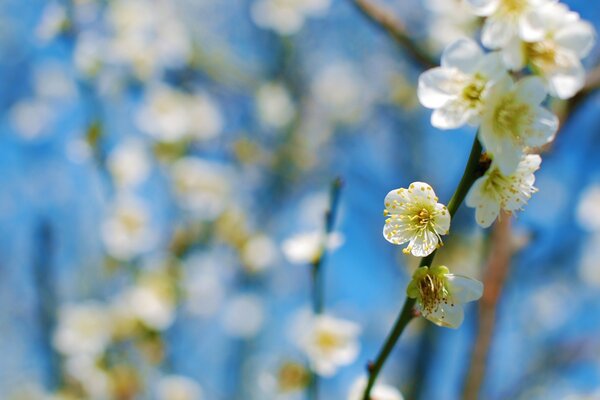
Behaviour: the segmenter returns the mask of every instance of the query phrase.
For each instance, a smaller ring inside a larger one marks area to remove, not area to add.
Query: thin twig
[[[391,11],[369,0],[350,0],[362,14],[366,16],[372,23],[389,34],[397,43],[403,47],[414,60],[424,69],[434,68],[439,63],[429,54],[422,49],[408,34],[406,26],[400,21],[394,17]]]
[[[465,385],[463,399],[468,400],[475,400],[479,399],[479,393],[485,374],[488,355],[490,346],[493,336],[495,325],[497,305],[507,278],[509,274],[510,260],[512,255],[511,236],[511,219],[509,214],[504,213],[495,225],[492,237],[492,246],[484,278],[484,292],[479,304],[479,313],[478,330]]]

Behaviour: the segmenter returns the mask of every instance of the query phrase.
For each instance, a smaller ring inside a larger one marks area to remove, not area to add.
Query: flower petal
[[[408,249],[410,249],[411,254],[417,257],[425,257],[432,253],[438,246],[439,242],[439,237],[431,231],[425,230],[422,235],[417,236],[412,239],[409,245]]]
[[[437,214],[435,218],[435,224],[434,229],[439,235],[443,235],[447,234],[450,228],[451,218],[450,214],[446,207],[442,203],[437,203],[435,209],[436,207]]]
[[[472,115],[464,102],[456,100],[454,100],[433,111],[431,118],[431,124],[435,127],[441,129],[455,129],[460,127],[467,123]]]
[[[549,90],[552,95],[561,99],[567,99],[572,97],[585,85],[585,70],[578,60],[575,65],[554,70],[545,77],[548,79]]]
[[[575,23],[568,24],[563,28],[555,33],[554,39],[559,46],[572,51],[580,58],[586,57],[593,47],[595,40],[595,30],[592,25],[585,21],[578,21]]]
[[[478,300],[483,295],[483,284],[479,281],[465,276],[450,274],[446,275],[450,293],[454,302],[460,304]]]
[[[383,228],[383,235],[385,239],[389,242],[393,244],[400,245],[410,241],[413,237],[413,233],[410,225],[406,223],[392,215],[387,219],[385,224]]]
[[[481,16],[488,16],[492,14],[497,9],[500,2],[499,0],[467,0],[467,3],[476,15]]]
[[[544,15],[536,9],[530,11],[525,13],[519,20],[519,35],[521,39],[527,42],[532,42],[541,41],[545,37],[548,26],[545,22]]]
[[[422,105],[427,108],[437,108],[445,104],[459,94],[463,88],[464,84],[464,79],[457,75],[456,71],[440,67],[436,67],[429,70],[421,74],[419,78],[417,95]]]
[[[436,311],[427,314],[423,313],[423,316],[430,321],[439,326],[453,328],[458,328],[462,323],[464,319],[464,313],[462,305],[458,304],[447,304],[441,303]]]
[[[553,140],[554,136],[558,130],[559,122],[558,117],[548,110],[542,107],[537,107],[534,113],[532,126],[525,133],[524,138],[526,145],[534,147],[541,146]]]
[[[479,63],[483,55],[483,51],[475,41],[465,38],[461,38],[448,45],[443,52],[441,59],[441,65],[445,68],[455,68],[467,74],[472,73]]]
[[[534,76],[530,76],[522,79],[518,81],[515,85],[514,89],[519,99],[523,100],[525,102],[536,106],[542,103],[547,96],[548,92],[544,83],[542,79],[538,77]]]
[[[504,47],[513,37],[517,36],[517,29],[514,22],[509,19],[496,16],[491,16],[485,22],[482,31],[482,42],[487,48],[496,49]]]
[[[475,216],[477,224],[483,228],[489,228],[492,224],[497,218],[500,212],[500,203],[494,196],[489,195],[484,197],[483,201],[479,202],[476,207],[476,212]]]
[[[526,62],[526,55],[525,48],[523,43],[520,39],[515,37],[507,43],[507,44],[502,50],[502,59],[505,65],[511,70],[516,71],[521,69],[525,66]]]

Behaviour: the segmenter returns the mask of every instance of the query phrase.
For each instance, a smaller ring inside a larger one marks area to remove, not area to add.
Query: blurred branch
[[[394,17],[391,11],[381,6],[376,4],[370,0],[351,0],[355,7],[375,25],[386,32],[401,46],[405,49],[410,56],[424,69],[428,69],[437,66],[438,62],[432,56],[427,53],[412,39],[408,33],[407,27],[400,21]]]
[[[477,400],[483,380],[485,376],[487,360],[490,346],[494,332],[497,306],[505,283],[509,273],[511,256],[513,251],[511,243],[511,216],[507,213],[503,213],[495,225],[492,237],[492,246],[483,281],[484,285],[484,293],[479,303],[479,317],[477,334],[465,385],[463,399],[468,400]]]

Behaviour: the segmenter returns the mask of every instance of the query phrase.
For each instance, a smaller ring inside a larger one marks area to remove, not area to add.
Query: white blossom
[[[476,280],[463,276],[451,274],[446,266],[439,266],[430,268],[425,266],[416,270],[407,288],[407,296],[416,300],[416,308],[425,318],[437,325],[445,327],[457,328],[461,325],[464,318],[463,304],[480,299],[483,293],[483,284]]]
[[[500,79],[506,76],[506,72],[498,53],[484,54],[481,48],[473,41],[469,39],[460,39],[447,46],[442,55],[441,66],[426,71],[419,77],[418,92],[419,99],[423,106],[436,110],[432,113],[431,122],[433,126],[443,129],[450,129],[457,128],[467,123],[475,125],[479,124],[479,117],[485,104],[486,95],[492,85]]]
[[[520,162],[515,172],[509,175],[503,175],[494,162],[482,177],[475,181],[470,190],[467,196],[466,201],[467,206],[476,208],[476,220],[479,225],[485,228],[490,226],[498,216],[501,210],[512,212],[522,209],[530,198],[537,190],[533,185],[535,181],[534,172],[539,169],[541,162],[541,157],[538,155],[526,155]]]
[[[338,232],[331,232],[325,241],[324,234],[321,230],[317,230],[295,235],[285,240],[282,244],[282,251],[287,260],[291,263],[298,264],[307,264],[312,262],[320,256],[321,248],[324,242],[328,251],[334,251],[343,244],[344,238],[342,234]]]
[[[409,245],[402,251],[407,254],[411,252],[414,256],[421,257],[427,256],[442,244],[441,237],[449,232],[451,216],[444,204],[439,203],[434,191],[428,184],[420,182],[413,182],[408,189],[402,188],[393,190],[388,193],[385,199],[385,207],[384,214],[387,218],[383,230],[384,237],[391,243],[399,245],[409,242]]]
[[[58,312],[58,324],[53,337],[53,345],[60,353],[70,356],[95,356],[101,354],[110,341],[111,337],[111,326],[109,314],[106,308],[103,304],[92,301],[83,302],[83,303],[63,305]]]
[[[179,375],[168,375],[160,378],[157,384],[157,400],[200,400],[204,398],[202,389],[196,381],[190,378]]]
[[[402,400],[404,399],[401,393],[395,387],[381,383],[376,383],[372,388],[370,394],[370,400]],[[367,378],[361,377],[354,382],[348,394],[347,400],[362,400],[367,383]]]
[[[563,99],[571,98],[582,88],[585,82],[585,70],[580,60],[588,55],[593,46],[595,38],[595,29],[590,23],[581,20],[578,13],[570,11],[566,5],[558,3],[552,3],[534,10],[530,18],[530,29],[521,46],[514,46],[504,49],[504,58],[511,68],[520,69],[527,63],[532,67],[533,71],[543,77],[546,81],[551,95]]]
[[[322,376],[333,376],[339,367],[351,364],[355,360],[359,353],[360,345],[357,337],[360,332],[360,327],[353,322],[341,319],[338,319],[328,315],[316,315],[308,318],[304,324],[298,326],[302,331],[298,333],[298,344],[308,357],[311,367],[316,373]]]
[[[479,137],[488,152],[492,154],[494,160],[503,175],[510,175],[515,171],[527,147],[539,147],[551,141],[558,129],[558,118],[540,105],[546,97],[547,91],[541,79],[537,77],[526,77],[514,84],[510,78],[504,79],[491,88],[488,97],[487,103],[482,116],[482,121],[479,132]]]
[[[232,337],[245,338],[251,338],[255,336],[259,333],[263,326],[266,318],[264,302],[258,296],[251,294],[239,294],[231,299],[225,306],[222,318],[224,330]]]
[[[258,115],[262,123],[268,126],[280,129],[288,125],[292,120],[296,113],[295,106],[287,89],[280,83],[272,82],[262,85],[258,90],[256,96]]]
[[[600,184],[595,183],[589,186],[582,192],[576,210],[577,221],[580,227],[591,232],[600,233]]]
[[[314,16],[320,16],[326,13],[330,6],[331,0],[258,0],[252,4],[251,15],[253,20],[258,26],[274,30],[280,34],[285,35],[293,34],[299,31],[302,27],[306,18]]]
[[[143,182],[149,174],[151,166],[151,162],[148,151],[142,141],[134,139],[126,139],[110,152],[108,156],[107,163],[108,168],[117,186],[122,187],[133,187]]]
[[[478,17],[472,13],[464,0],[425,0],[425,6],[431,14],[427,25],[429,38],[435,50],[440,50],[456,40],[467,37],[472,37],[478,28]]]

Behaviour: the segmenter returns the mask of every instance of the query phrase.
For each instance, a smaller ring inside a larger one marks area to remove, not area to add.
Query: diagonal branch
[[[423,69],[428,69],[438,65],[437,60],[421,48],[408,34],[406,26],[400,21],[394,17],[391,11],[369,0],[350,0],[360,12],[364,15],[376,26],[389,34]]]

